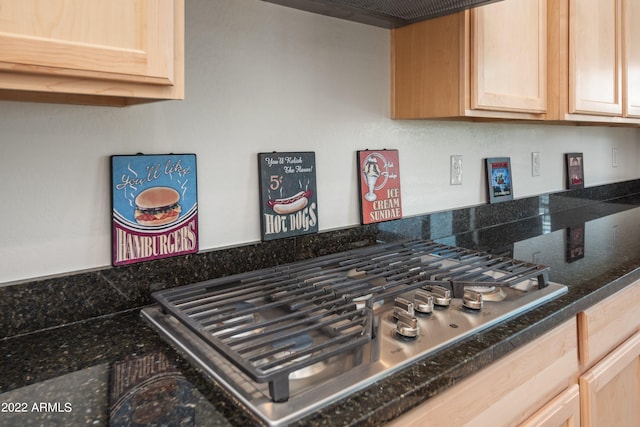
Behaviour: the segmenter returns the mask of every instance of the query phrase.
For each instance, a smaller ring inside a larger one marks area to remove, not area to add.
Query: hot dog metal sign
[[[117,155],[111,157],[112,175],[112,262],[114,266],[122,265],[198,252],[198,228],[196,162],[196,154],[170,154],[168,155]]]
[[[258,153],[260,184],[260,203],[262,239],[266,241],[279,238],[314,233],[318,231],[318,211],[316,189],[316,169],[314,152],[273,152],[273,153]]]

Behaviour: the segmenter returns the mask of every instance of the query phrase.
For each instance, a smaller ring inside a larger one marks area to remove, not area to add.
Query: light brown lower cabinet
[[[576,320],[572,319],[476,373],[390,423],[394,427],[423,426],[480,426],[485,427],[514,426],[526,421],[575,383],[578,370]]]
[[[583,427],[606,427],[610,426],[621,427],[635,427],[640,426],[640,332],[638,332],[610,353],[592,368],[580,377],[581,413]]]
[[[390,423],[390,427],[423,426],[427,425],[454,427],[463,426],[500,427],[509,426],[532,427],[640,427],[640,311],[640,284],[639,280],[580,313],[572,320],[565,323],[434,397]]]
[[[580,427],[580,401],[579,386],[574,384],[552,400],[526,421],[519,426],[521,427]]]
[[[640,281],[637,281],[592,307],[577,315],[579,344],[581,412],[582,427],[610,427],[640,426],[640,331],[640,315],[638,311],[640,300]]]
[[[615,293],[597,304],[579,313],[577,317],[578,321],[579,356],[582,373],[588,369],[629,338],[640,328],[640,315],[638,311],[638,304],[640,304],[640,280]]]

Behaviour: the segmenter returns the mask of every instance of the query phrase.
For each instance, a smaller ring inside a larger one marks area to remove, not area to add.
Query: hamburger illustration
[[[177,219],[181,211],[179,203],[180,199],[180,195],[175,189],[168,187],[151,187],[141,192],[135,199],[136,208],[134,212],[134,218],[139,224],[147,226],[159,226],[171,223]]]

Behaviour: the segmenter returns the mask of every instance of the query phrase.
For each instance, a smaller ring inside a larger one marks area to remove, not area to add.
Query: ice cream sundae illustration
[[[368,192],[363,196],[366,200],[371,202],[376,200],[378,198],[374,192],[376,188],[376,183],[381,174],[380,168],[378,164],[378,159],[372,155],[369,155],[366,159],[364,163],[363,170],[363,174],[368,188]]]

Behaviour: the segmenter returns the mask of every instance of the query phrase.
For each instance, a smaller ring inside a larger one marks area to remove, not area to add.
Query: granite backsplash
[[[440,240],[444,243],[500,253],[501,242],[490,242],[481,236],[493,227],[504,227],[510,237],[521,235],[522,239],[539,234],[544,226],[552,231],[584,222],[601,215],[599,202],[607,201],[607,213],[611,213],[611,206],[620,206],[620,211],[639,204],[640,194],[640,179],[623,182],[530,197],[494,204],[486,204],[449,211],[426,214],[372,225],[356,226],[309,235],[205,251],[196,254],[118,267],[109,267],[26,281],[6,284],[0,287],[0,338],[24,334],[122,311],[133,310],[151,303],[151,292],[157,290],[277,265],[374,244],[378,241],[389,241],[413,238]],[[553,221],[548,216],[554,212]]]

